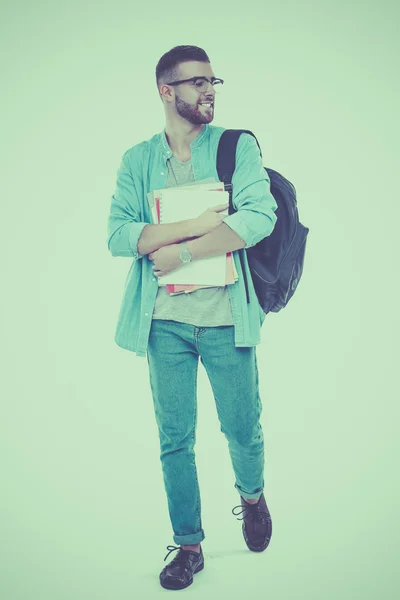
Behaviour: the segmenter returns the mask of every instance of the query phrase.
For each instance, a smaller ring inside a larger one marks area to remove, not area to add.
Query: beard
[[[207,107],[199,106],[199,103],[195,104],[190,104],[179,98],[176,98],[175,107],[176,111],[182,118],[195,125],[199,125],[211,122],[214,116],[214,108],[213,106],[209,108]]]

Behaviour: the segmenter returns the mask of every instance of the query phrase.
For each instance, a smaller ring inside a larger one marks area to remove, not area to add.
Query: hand
[[[179,244],[169,244],[171,245],[164,246],[153,252],[152,251],[147,257],[154,262],[153,268],[154,274],[158,277],[166,275],[183,264],[180,258],[180,249]]]
[[[193,232],[196,237],[200,237],[210,232],[221,224],[227,215],[218,213],[226,210],[229,206],[229,200],[227,203],[214,206],[207,209],[197,218],[193,219],[194,224]]]

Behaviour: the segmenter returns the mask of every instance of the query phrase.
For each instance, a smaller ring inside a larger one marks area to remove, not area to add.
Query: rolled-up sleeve
[[[270,180],[267,172],[263,166],[262,159],[256,140],[252,135],[244,133],[239,137],[236,155],[236,167],[232,179],[233,194],[232,203],[237,212],[227,216],[223,221],[246,242],[245,248],[251,247],[272,233],[277,219],[275,212],[278,207],[275,199],[270,190]]]
[[[108,248],[113,256],[118,256],[129,257],[139,259],[145,255],[139,253],[137,248],[139,239],[143,229],[148,223],[140,220],[140,204],[135,184],[135,181],[132,175],[126,151],[123,156],[117,174],[116,188],[112,196],[109,216],[108,221]]]

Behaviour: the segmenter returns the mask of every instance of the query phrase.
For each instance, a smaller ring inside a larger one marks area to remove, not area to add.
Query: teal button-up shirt
[[[137,356],[146,357],[153,311],[158,289],[158,279],[153,272],[153,262],[145,255],[138,253],[138,242],[144,226],[153,222],[147,197],[148,192],[165,187],[168,175],[167,161],[172,155],[164,130],[148,140],[137,144],[124,152],[117,174],[116,188],[112,196],[108,224],[108,248],[113,257],[126,257],[133,259],[127,276],[115,334],[115,343],[122,348],[135,352]],[[237,212],[224,218],[224,222],[246,242],[245,248],[252,247],[272,232],[275,225],[277,204],[270,191],[270,181],[254,137],[244,132],[239,138],[236,154],[236,167],[232,179],[233,192],[232,201]],[[260,343],[260,330],[266,316],[259,304],[253,285],[246,255],[243,251],[250,299],[248,304],[238,249],[233,254],[239,280],[228,286],[234,322],[236,347],[250,347]],[[219,140],[225,128],[205,124],[197,138],[190,143],[192,166],[195,181],[212,177],[219,181],[216,165],[216,159]]]

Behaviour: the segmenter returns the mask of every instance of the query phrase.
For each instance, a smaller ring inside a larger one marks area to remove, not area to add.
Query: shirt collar
[[[197,148],[208,138],[210,130],[209,127],[210,127],[208,123],[206,123],[203,128],[199,135],[190,143],[190,147],[191,151],[196,148]],[[172,157],[172,152],[167,140],[165,128],[160,134],[160,142],[162,151],[164,155],[168,158]]]

